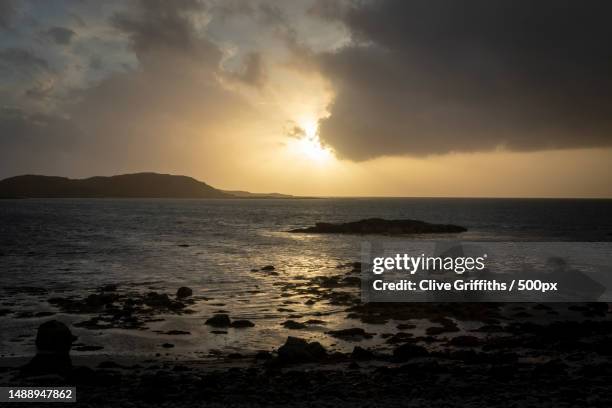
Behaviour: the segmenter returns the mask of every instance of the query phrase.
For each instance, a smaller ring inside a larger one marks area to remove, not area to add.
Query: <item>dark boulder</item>
[[[70,330],[64,323],[56,320],[50,320],[40,325],[37,332],[35,343],[38,351],[47,353],[68,354],[75,339]]]
[[[185,306],[184,304],[178,301],[173,300],[166,294],[159,293],[155,292],[150,292],[145,295],[143,299],[143,303],[148,306],[155,309],[163,309],[176,310],[184,308]]]
[[[163,332],[163,334],[170,335],[188,335],[192,334],[188,331],[176,330],[168,330],[170,331]]]
[[[393,359],[398,362],[404,362],[413,359],[413,358],[426,357],[428,356],[428,351],[424,347],[412,344],[403,344],[395,349],[393,352]]]
[[[267,265],[263,267],[262,266],[261,271],[274,271],[275,269],[276,268],[272,265]]]
[[[176,297],[179,299],[186,298],[192,296],[193,292],[191,288],[187,287],[181,287],[177,290]]]
[[[308,342],[303,339],[290,336],[286,340],[285,344],[278,349],[278,356],[280,361],[286,363],[300,363],[317,362],[322,360],[327,356],[327,352],[323,346],[318,342]]]
[[[306,324],[292,320],[288,320],[281,324],[286,328],[292,330],[299,330],[307,328]]]
[[[35,342],[37,349],[37,353],[32,360],[21,369],[21,373],[26,376],[33,376],[51,374],[67,375],[73,367],[69,353],[73,342],[76,338],[65,324],[56,320],[52,320],[44,323],[39,326]]]
[[[453,338],[449,341],[449,344],[456,347],[476,347],[480,345],[482,341],[478,338],[474,336],[464,335],[460,335],[462,336],[457,336]]]
[[[143,301],[147,306],[154,307],[166,307],[171,304],[171,300],[167,294],[162,294],[155,292],[148,292],[144,297]]]
[[[232,322],[231,323],[231,327],[236,328],[245,328],[254,327],[255,325],[254,323],[248,320],[236,320]]]
[[[228,315],[226,314],[215,314],[214,316],[206,320],[205,324],[214,327],[223,327],[223,328],[232,326],[231,325],[231,321]]]
[[[327,332],[327,334],[340,339],[347,340],[355,340],[368,339],[373,337],[372,333],[368,333],[362,328],[347,328],[349,329],[344,329],[332,331]]]
[[[370,360],[374,358],[374,353],[371,351],[367,349],[357,346],[355,346],[351,354],[352,359],[361,361]]]
[[[299,233],[324,233],[347,234],[375,234],[392,235],[415,234],[442,233],[459,233],[467,231],[466,227],[448,224],[434,224],[416,220],[405,219],[403,220],[389,220],[377,218],[371,218],[352,222],[342,223],[317,223],[312,227],[291,230],[288,232]]]
[[[263,351],[258,351],[255,355],[255,359],[258,360],[269,360],[272,358],[272,354],[270,352],[261,350]]]

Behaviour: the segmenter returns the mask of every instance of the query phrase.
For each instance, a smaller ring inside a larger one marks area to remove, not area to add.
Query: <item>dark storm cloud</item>
[[[39,113],[34,114],[28,113],[18,108],[0,108],[0,152],[2,152],[2,160],[0,160],[0,174],[4,175],[33,172],[46,165],[54,165],[61,166],[73,151],[79,138],[78,131],[70,120],[57,116]]]
[[[222,51],[198,30],[199,18],[205,17],[199,2],[192,1],[172,2],[147,0],[122,4],[107,22],[122,41],[121,45],[132,51],[138,65],[113,72],[81,88],[61,89],[67,96],[53,99],[49,95],[63,84],[46,75],[52,70],[47,62],[28,50],[16,48],[0,50],[0,79],[12,86],[16,83],[12,78],[17,71],[36,70],[40,74],[21,78],[25,83],[17,90],[19,98],[13,97],[18,108],[0,112],[0,149],[3,159],[0,163],[0,177],[33,171],[42,167],[42,172],[53,174],[96,169],[112,169],[171,162],[184,163],[191,159],[201,163],[201,153],[181,146],[203,145],[205,140],[223,136],[219,125],[248,116],[250,112],[241,99],[221,85],[219,69]],[[241,77],[241,81],[257,81],[262,69],[257,57],[247,58]],[[106,53],[89,59],[89,70],[99,69],[107,64]],[[59,112],[56,116],[38,112]]]
[[[16,13],[15,3],[11,0],[0,0],[0,29],[6,30],[11,28],[12,20]]]
[[[501,147],[521,151],[563,148],[610,146],[612,138],[612,48],[609,44],[612,33],[612,3],[604,1],[581,2],[556,0],[524,1],[500,1],[476,0],[461,2],[446,0],[408,1],[391,0],[359,3],[346,9],[319,6],[316,14],[340,19],[351,32],[353,42],[337,51],[320,56],[320,67],[331,80],[337,93],[329,118],[321,122],[321,139],[334,147],[340,156],[355,160],[363,160],[386,155],[422,155],[464,151],[481,151]]]
[[[49,70],[49,66],[46,60],[34,54],[28,50],[20,48],[8,48],[0,50],[0,80],[4,77],[9,78],[13,75],[18,76],[22,76],[36,72],[45,71]]]
[[[213,44],[199,37],[190,18],[191,13],[205,10],[203,3],[195,0],[183,0],[169,2],[162,0],[149,0],[137,2],[138,6],[130,13],[121,12],[114,15],[111,22],[117,28],[127,34],[130,38],[134,49],[138,57],[142,58],[150,52],[171,51],[193,56],[197,58],[207,54],[213,59],[220,59],[220,52]]]
[[[69,45],[76,33],[76,32],[68,28],[59,26],[55,26],[50,28],[47,30],[41,33],[43,36],[47,37],[59,45]]]
[[[0,144],[4,152],[14,150],[22,150],[25,152],[35,150],[49,151],[54,150],[63,150],[67,149],[74,143],[77,132],[70,120],[57,116],[39,113],[33,114],[29,114],[22,110],[17,108],[0,108]]]

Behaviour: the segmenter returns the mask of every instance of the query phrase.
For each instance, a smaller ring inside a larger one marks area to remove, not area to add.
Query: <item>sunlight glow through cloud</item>
[[[303,135],[298,138],[291,141],[288,146],[291,151],[314,162],[320,163],[324,163],[328,162],[334,158],[333,151],[328,147],[323,145],[319,139],[318,130],[318,124],[316,120],[310,119],[299,121],[300,128],[303,129]]]

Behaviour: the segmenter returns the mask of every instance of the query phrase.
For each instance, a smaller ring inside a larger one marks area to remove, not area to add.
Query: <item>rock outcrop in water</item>
[[[402,220],[389,220],[378,218],[371,218],[352,222],[342,223],[317,223],[312,227],[303,228],[290,230],[289,232],[296,233],[319,233],[342,234],[373,234],[392,235],[415,234],[446,233],[459,233],[468,231],[465,227],[449,224],[433,224],[422,221],[406,219]]]
[[[180,299],[186,298],[192,296],[193,292],[193,291],[191,288],[187,287],[180,287],[177,291],[176,296],[179,300]]]

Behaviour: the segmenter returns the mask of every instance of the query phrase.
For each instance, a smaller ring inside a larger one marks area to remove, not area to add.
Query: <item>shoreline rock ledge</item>
[[[457,233],[466,232],[467,228],[461,226],[449,224],[435,224],[417,220],[404,219],[402,220],[389,220],[378,218],[370,218],[357,221],[344,223],[332,223],[320,222],[311,227],[295,229],[288,231],[292,233],[318,233],[341,234],[370,234],[393,235],[416,234],[445,233]]]

